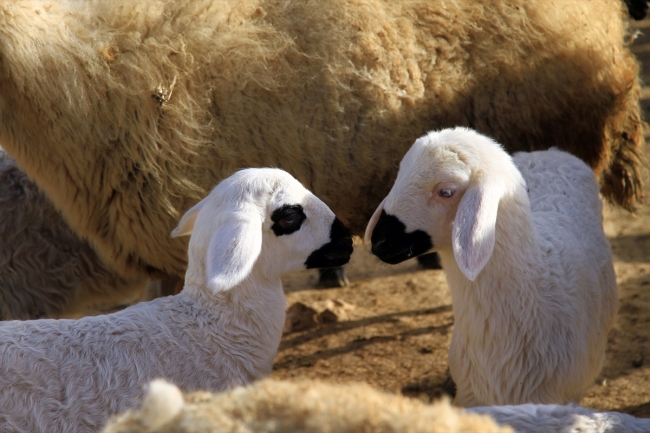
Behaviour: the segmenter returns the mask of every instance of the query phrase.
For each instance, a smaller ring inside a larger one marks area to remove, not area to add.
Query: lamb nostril
[[[373,240],[371,245],[373,250],[377,250],[381,248],[384,243],[385,245],[386,240],[384,239],[380,239],[375,241],[374,242]]]

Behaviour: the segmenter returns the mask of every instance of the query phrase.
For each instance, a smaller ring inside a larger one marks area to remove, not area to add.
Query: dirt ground
[[[290,274],[284,281],[289,305],[299,301],[309,306],[333,299],[347,308],[340,321],[285,335],[277,356],[272,378],[314,378],[335,382],[363,381],[387,391],[402,394],[429,401],[441,395],[446,376],[448,347],[450,343],[453,320],[451,301],[443,270],[422,270],[414,259],[393,267],[383,264],[371,255],[363,245],[356,245],[351,262],[347,267],[350,284],[347,288],[315,289],[317,274],[307,271]],[[612,245],[619,288],[620,306],[615,325],[609,335],[606,363],[599,378],[581,403],[591,408],[620,411],[643,417],[650,417],[650,200],[646,200],[634,214],[609,206],[605,207],[605,231]],[[645,82],[650,83],[650,20],[635,24],[641,33],[632,48],[643,63],[642,76]],[[650,119],[650,88],[644,90],[643,106],[646,113],[646,119]],[[650,182],[646,182],[646,192],[650,197]],[[646,146],[646,154],[650,156],[650,146]],[[645,138],[650,142],[650,133]]]

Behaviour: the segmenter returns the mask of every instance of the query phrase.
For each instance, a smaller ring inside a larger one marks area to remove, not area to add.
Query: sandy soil
[[[390,392],[399,393],[428,401],[441,395],[447,375],[447,353],[453,327],[451,300],[443,271],[421,269],[415,260],[392,266],[382,264],[365,250],[364,245],[357,245],[348,270],[350,284],[347,288],[315,289],[317,275],[312,272],[297,272],[286,277],[285,282],[289,305],[299,302],[309,305],[328,300],[337,300],[349,304],[340,321],[285,335],[278,353],[272,377],[279,378],[307,377],[337,382],[363,381]],[[606,363],[600,376],[581,404],[598,409],[619,411],[650,418],[650,203],[643,203],[634,215],[607,205],[605,209],[605,231],[612,244],[620,296],[620,306],[615,325],[609,335]],[[643,63],[642,78],[650,84],[650,37],[642,33],[633,48]],[[646,90],[643,105],[646,112],[646,119],[650,119],[650,90]],[[650,20],[636,24],[640,31],[650,35]]]

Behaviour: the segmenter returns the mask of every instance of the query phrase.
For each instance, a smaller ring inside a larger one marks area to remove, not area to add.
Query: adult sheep
[[[84,315],[102,310],[102,306],[113,309],[118,302],[130,303],[144,292],[147,281],[145,277],[125,279],[108,269],[90,245],[76,236],[53,206],[19,168],[13,160],[0,148],[0,243],[0,320],[71,316]]]
[[[57,206],[78,233],[91,240],[118,273],[129,276],[144,271],[152,277],[181,277],[186,269],[186,241],[167,237],[179,216],[227,174],[241,167],[274,166],[288,170],[318,195],[359,234],[396,175],[397,164],[414,139],[430,130],[455,125],[470,126],[497,139],[510,151],[539,149],[561,144],[592,166],[608,198],[630,208],[640,195],[640,150],[643,142],[639,105],[638,65],[626,45],[627,17],[621,0],[596,0],[589,2],[501,0],[417,1],[349,0],[227,0],[65,1],[57,2],[0,0],[0,142]]]

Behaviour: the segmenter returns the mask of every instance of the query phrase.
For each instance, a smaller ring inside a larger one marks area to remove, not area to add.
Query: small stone
[[[292,332],[296,332],[316,327],[319,324],[317,311],[310,307],[300,302],[296,302],[287,309],[285,323],[283,330],[283,334],[287,334]]]
[[[334,312],[328,309],[326,309],[318,315],[318,322],[322,324],[335,323],[339,321],[339,319],[338,315]]]

